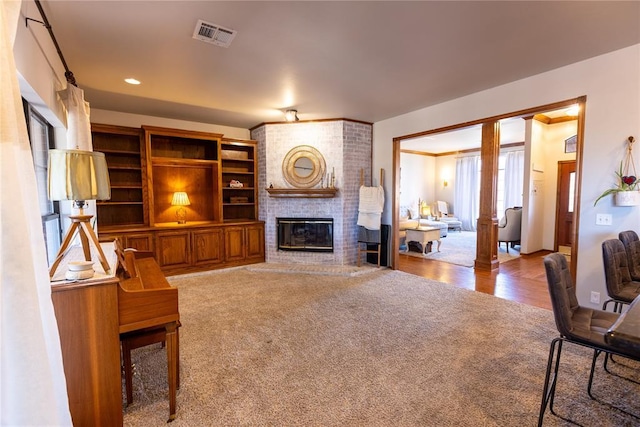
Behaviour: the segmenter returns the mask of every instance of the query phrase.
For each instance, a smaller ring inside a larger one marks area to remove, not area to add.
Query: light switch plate
[[[597,214],[596,217],[596,225],[599,225],[608,226],[612,225],[612,215],[610,214]]]

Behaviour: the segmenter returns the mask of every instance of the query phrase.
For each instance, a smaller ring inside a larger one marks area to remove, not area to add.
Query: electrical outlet
[[[597,214],[596,217],[596,225],[599,225],[608,226],[612,225],[612,215],[610,214]]]
[[[592,291],[590,297],[590,302],[596,304],[600,304],[600,293],[598,292]]]

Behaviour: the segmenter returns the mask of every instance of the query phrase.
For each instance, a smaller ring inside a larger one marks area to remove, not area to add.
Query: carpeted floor
[[[431,259],[472,268],[476,255],[476,247],[477,233],[468,231],[456,232],[458,231],[449,231],[447,237],[441,239],[441,245],[440,252],[436,252],[437,242],[434,242],[433,251],[423,254],[419,252],[405,251],[401,252],[410,256]],[[515,248],[510,248],[507,253],[505,243],[498,248],[498,262],[503,263],[520,257],[519,246]]]
[[[551,312],[388,269],[370,269],[359,275],[319,275],[241,268],[168,278],[179,289],[181,321],[180,339],[181,387],[177,395],[178,411],[173,426],[530,426],[536,424],[549,345],[557,334]],[[592,352],[565,344],[555,409],[586,426],[635,426],[639,422],[587,397],[586,385]],[[135,350],[134,403],[125,410],[125,426],[163,426],[168,416],[165,350],[156,345]],[[640,404],[637,398],[640,386],[605,373],[599,363],[593,392],[607,401],[617,402],[640,414]],[[640,379],[640,363],[630,369],[615,365],[613,369]],[[553,426],[568,424],[548,413],[544,425]]]

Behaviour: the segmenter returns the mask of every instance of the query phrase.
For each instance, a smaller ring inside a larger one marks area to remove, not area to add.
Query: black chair
[[[596,362],[600,353],[613,354],[638,360],[636,354],[629,354],[606,343],[604,337],[607,331],[617,319],[620,314],[582,307],[578,304],[573,281],[565,256],[559,253],[553,253],[544,258],[547,281],[556,325],[560,335],[551,342],[539,416],[538,426],[542,426],[544,414],[548,405],[551,413],[561,418],[554,410],[553,406],[563,342],[567,342],[590,348],[594,350],[587,390],[589,396],[594,399],[591,390]],[[550,377],[553,365],[553,378]]]
[[[628,266],[628,259],[625,247],[621,240],[615,239],[610,239],[602,242],[602,250],[605,276],[607,291],[609,298],[603,305],[603,310],[606,310],[608,304],[614,302],[614,312],[622,313],[622,305],[631,303],[640,293],[640,283],[632,280]]]
[[[631,230],[619,232],[619,238],[624,245],[627,256],[629,272],[633,281],[640,281],[640,240],[637,233]]]

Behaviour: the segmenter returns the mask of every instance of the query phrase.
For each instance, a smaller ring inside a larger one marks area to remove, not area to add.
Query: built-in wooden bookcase
[[[175,274],[264,261],[264,223],[258,220],[256,141],[224,139],[220,134],[145,126],[139,129],[102,125],[92,125],[94,149],[105,153],[111,178],[112,200],[98,203],[99,239],[109,242],[118,237],[124,246],[152,252],[165,274]],[[171,205],[174,192],[185,191],[191,204],[186,207],[186,223],[179,223],[176,214],[178,207]]]
[[[107,230],[112,227],[138,226],[148,224],[148,213],[145,206],[146,196],[145,148],[141,138],[142,134],[141,129],[99,124],[92,124],[92,138],[94,151],[104,152],[107,163],[111,186],[111,200],[97,202],[97,215],[99,228]]]
[[[257,220],[257,191],[256,184],[257,176],[256,141],[250,140],[240,140],[223,138],[221,146],[221,163],[222,171],[221,178],[223,213],[224,222],[251,221]]]
[[[187,214],[187,223],[198,224],[221,222],[222,215],[219,193],[219,149],[222,135],[209,133],[143,126],[147,151],[147,177],[150,190],[149,204],[150,208],[150,224],[160,226],[177,223],[176,212],[177,207],[170,205],[174,192],[182,191],[187,193],[191,205],[185,207]]]

